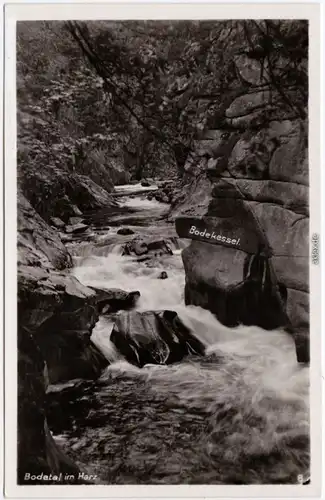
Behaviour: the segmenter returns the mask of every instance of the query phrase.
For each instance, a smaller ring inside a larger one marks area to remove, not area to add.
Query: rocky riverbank
[[[66,271],[72,264],[71,257],[60,239],[59,234],[44,221],[20,192],[18,200],[18,364],[19,419],[18,424],[19,441],[18,454],[18,482],[24,483],[25,474],[54,473],[75,473],[79,470],[68,458],[64,456],[55,443],[48,429],[45,408],[45,393],[48,384],[79,377],[84,378],[97,378],[108,361],[90,340],[91,331],[98,318],[94,292],[83,285]]]
[[[71,272],[72,258],[63,241],[70,242],[77,238],[83,240],[91,239],[96,222],[92,216],[87,218],[80,211],[78,218],[74,216],[69,218],[59,213],[49,219],[51,226],[38,214],[20,190],[18,198],[18,350],[19,422],[18,482],[28,484],[28,475],[68,475],[76,478],[72,483],[84,483],[77,466],[62,451],[51,435],[47,421],[47,390],[54,384],[63,384],[72,380],[96,380],[110,362],[92,340],[92,333],[100,314],[113,315],[120,310],[133,308],[140,295],[139,291],[127,292],[118,288],[108,288],[107,284],[102,288],[84,286]],[[124,253],[151,260],[165,254],[172,254],[168,241],[153,236],[149,238],[130,229],[113,232],[113,239],[119,238],[124,242]],[[132,208],[121,209],[114,203],[106,209],[103,219],[113,223],[112,215],[119,219],[121,214],[132,220]],[[115,341],[123,353],[134,342],[125,338],[123,342]],[[124,335],[135,335],[134,328],[128,333],[117,326],[120,338]],[[180,357],[188,351],[184,344],[182,354],[176,345]],[[155,346],[145,348],[151,357]],[[185,326],[180,323],[180,335]],[[43,484],[49,484],[49,480],[45,478]],[[101,221],[99,227],[106,228]],[[142,332],[143,340],[147,333]],[[167,336],[169,327],[165,326]]]

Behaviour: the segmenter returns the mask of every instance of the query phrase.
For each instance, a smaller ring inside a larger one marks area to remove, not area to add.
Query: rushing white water
[[[136,307],[137,310],[150,310],[182,308],[183,301],[184,275],[181,258],[180,250],[174,250],[176,255],[162,257],[155,267],[148,267],[143,263],[139,263],[132,257],[121,255],[121,245],[116,245],[105,249],[105,253],[111,251],[104,256],[96,256],[75,258],[76,267],[74,269],[74,275],[84,284],[101,288],[118,288],[128,291],[139,291],[141,295]],[[115,358],[119,358],[114,347],[108,339],[114,323],[102,316],[94,329],[92,336],[93,341],[106,355],[110,361]],[[163,280],[159,279],[159,275],[164,269],[168,274],[168,279]]]
[[[116,243],[101,254],[95,247],[90,247],[91,254],[76,250],[74,274],[83,284],[106,288],[121,288],[128,291],[138,290],[142,294],[135,309],[142,310],[172,309],[176,311],[182,320],[207,347],[207,356],[195,362],[187,360],[171,366],[147,366],[141,369],[129,364],[117,352],[109,338],[113,325],[110,319],[102,317],[93,331],[92,339],[112,363],[101,378],[111,384],[116,383],[117,391],[122,387],[125,380],[135,381],[134,390],[140,400],[144,397],[143,405],[149,404],[151,398],[159,397],[176,412],[203,412],[205,422],[209,423],[207,430],[202,434],[193,451],[199,458],[199,463],[209,463],[208,467],[219,466],[221,482],[228,480],[226,468],[230,464],[257,456],[272,456],[277,453],[282,454],[283,477],[295,478],[299,471],[299,467],[308,468],[308,446],[301,449],[309,435],[308,412],[308,368],[299,366],[296,361],[295,348],[292,337],[282,330],[266,331],[257,327],[240,326],[236,328],[225,327],[208,311],[198,307],[184,305],[183,291],[185,279],[181,256],[182,247],[187,243],[181,243],[172,256],[167,255],[160,257],[153,267],[147,267],[145,263],[137,262],[131,257],[121,255],[121,245]],[[254,465],[250,469],[248,482],[259,482],[261,475],[271,482],[276,482],[281,476],[281,462],[279,466],[271,466],[267,473],[262,468],[255,478]],[[158,209],[157,202],[132,198],[124,204],[141,210]],[[171,454],[168,460],[178,471],[177,477],[181,478],[182,459]],[[222,408],[229,412],[229,420],[219,422]],[[184,452],[184,460],[194,460],[190,452],[193,442]],[[211,480],[210,472],[202,473],[197,482]],[[145,385],[147,393],[138,393],[136,388],[140,382]],[[163,269],[168,273],[168,279],[162,280],[157,278]],[[162,451],[152,437],[150,446],[157,446],[157,455]],[[128,401],[132,394],[125,387],[124,398]],[[195,466],[193,461],[192,478],[196,477]],[[166,473],[172,483],[170,473]],[[150,452],[143,451],[143,456]]]
[[[131,194],[134,192],[146,192],[156,190],[158,189],[158,186],[154,185],[148,186],[142,186],[141,183],[124,185],[115,186],[115,191],[120,193]]]
[[[306,385],[308,381],[308,369],[299,368],[296,362],[294,343],[292,337],[280,330],[272,331],[265,331],[261,328],[241,326],[236,328],[228,328],[221,324],[210,312],[195,306],[184,306],[183,292],[184,286],[184,274],[180,255],[165,256],[156,267],[149,268],[130,257],[120,255],[116,253],[111,253],[104,257],[97,256],[81,259],[79,266],[75,267],[74,274],[82,283],[102,288],[120,288],[127,291],[139,290],[141,294],[136,310],[153,310],[172,309],[176,311],[184,322],[209,348],[212,353],[214,348],[230,355],[234,354],[239,355],[248,363],[251,357],[255,358],[254,376],[258,370],[262,379],[278,387],[279,390],[286,391],[286,386],[292,387],[293,381],[290,375],[297,374],[296,382],[300,385],[296,388],[296,393],[306,393]],[[96,326],[93,333],[93,339],[108,355],[112,361],[111,347],[109,337],[113,324],[109,319],[102,317]],[[162,269],[168,273],[168,279],[164,280],[157,279]],[[106,351],[109,343],[109,352]]]
[[[120,200],[123,202],[123,206],[131,208],[135,208],[139,210],[151,210],[149,211],[157,210],[159,214],[165,207],[165,209],[169,208],[169,205],[158,201],[154,199],[150,200],[136,197],[129,197],[131,198],[127,198]]]
[[[140,190],[144,191],[148,191],[148,189],[157,189],[159,188],[155,185],[147,187],[143,186],[140,182],[136,184],[131,184],[119,185],[115,186],[115,190],[121,192],[128,192],[131,194],[132,192],[136,192]]]

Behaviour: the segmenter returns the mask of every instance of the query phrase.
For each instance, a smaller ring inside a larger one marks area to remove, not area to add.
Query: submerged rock
[[[163,191],[162,191],[154,194],[154,198],[158,201],[162,203],[169,203],[170,200],[168,194]]]
[[[137,301],[140,296],[140,292],[138,291],[127,292],[123,290],[119,289],[101,289],[93,287],[88,287],[96,292],[96,300],[99,312],[99,313],[104,314],[116,312],[122,309],[129,309],[135,306]]]
[[[149,181],[148,180],[145,180],[141,181],[141,186],[144,187],[150,187],[151,185]]]
[[[126,228],[122,228],[117,231],[117,234],[120,235],[130,235],[134,234],[134,231],[132,229],[125,227]]]
[[[167,241],[163,239],[155,240],[157,239],[148,239],[144,240],[136,238],[131,241],[126,243],[123,248],[122,255],[133,255],[140,256],[145,254],[149,254],[153,257],[156,256],[160,256],[165,254],[169,255],[173,255],[172,249]]]
[[[120,353],[131,363],[141,367],[147,364],[168,364],[180,361],[187,355],[191,354],[203,356],[205,352],[205,348],[201,341],[195,337],[192,333],[181,321],[176,312],[167,310],[165,311],[156,311],[140,312],[134,311],[121,314],[117,319],[112,331],[110,338]]]

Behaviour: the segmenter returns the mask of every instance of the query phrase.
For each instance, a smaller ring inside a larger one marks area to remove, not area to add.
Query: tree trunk
[[[191,148],[183,144],[179,143],[174,146],[174,152],[175,158],[179,173],[183,174],[184,168],[185,163],[189,154],[191,150]]]

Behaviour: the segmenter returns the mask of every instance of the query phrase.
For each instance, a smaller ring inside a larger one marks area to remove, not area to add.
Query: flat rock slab
[[[85,231],[88,227],[89,226],[83,223],[79,223],[77,224],[66,226],[66,232],[70,234],[71,233],[80,233]]]
[[[69,225],[72,225],[73,226],[77,224],[81,224],[83,221],[84,220],[83,217],[70,217],[69,220]]]
[[[52,225],[53,225],[58,228],[62,228],[66,225],[65,224],[60,218],[56,217],[51,217],[50,222],[51,220]]]

